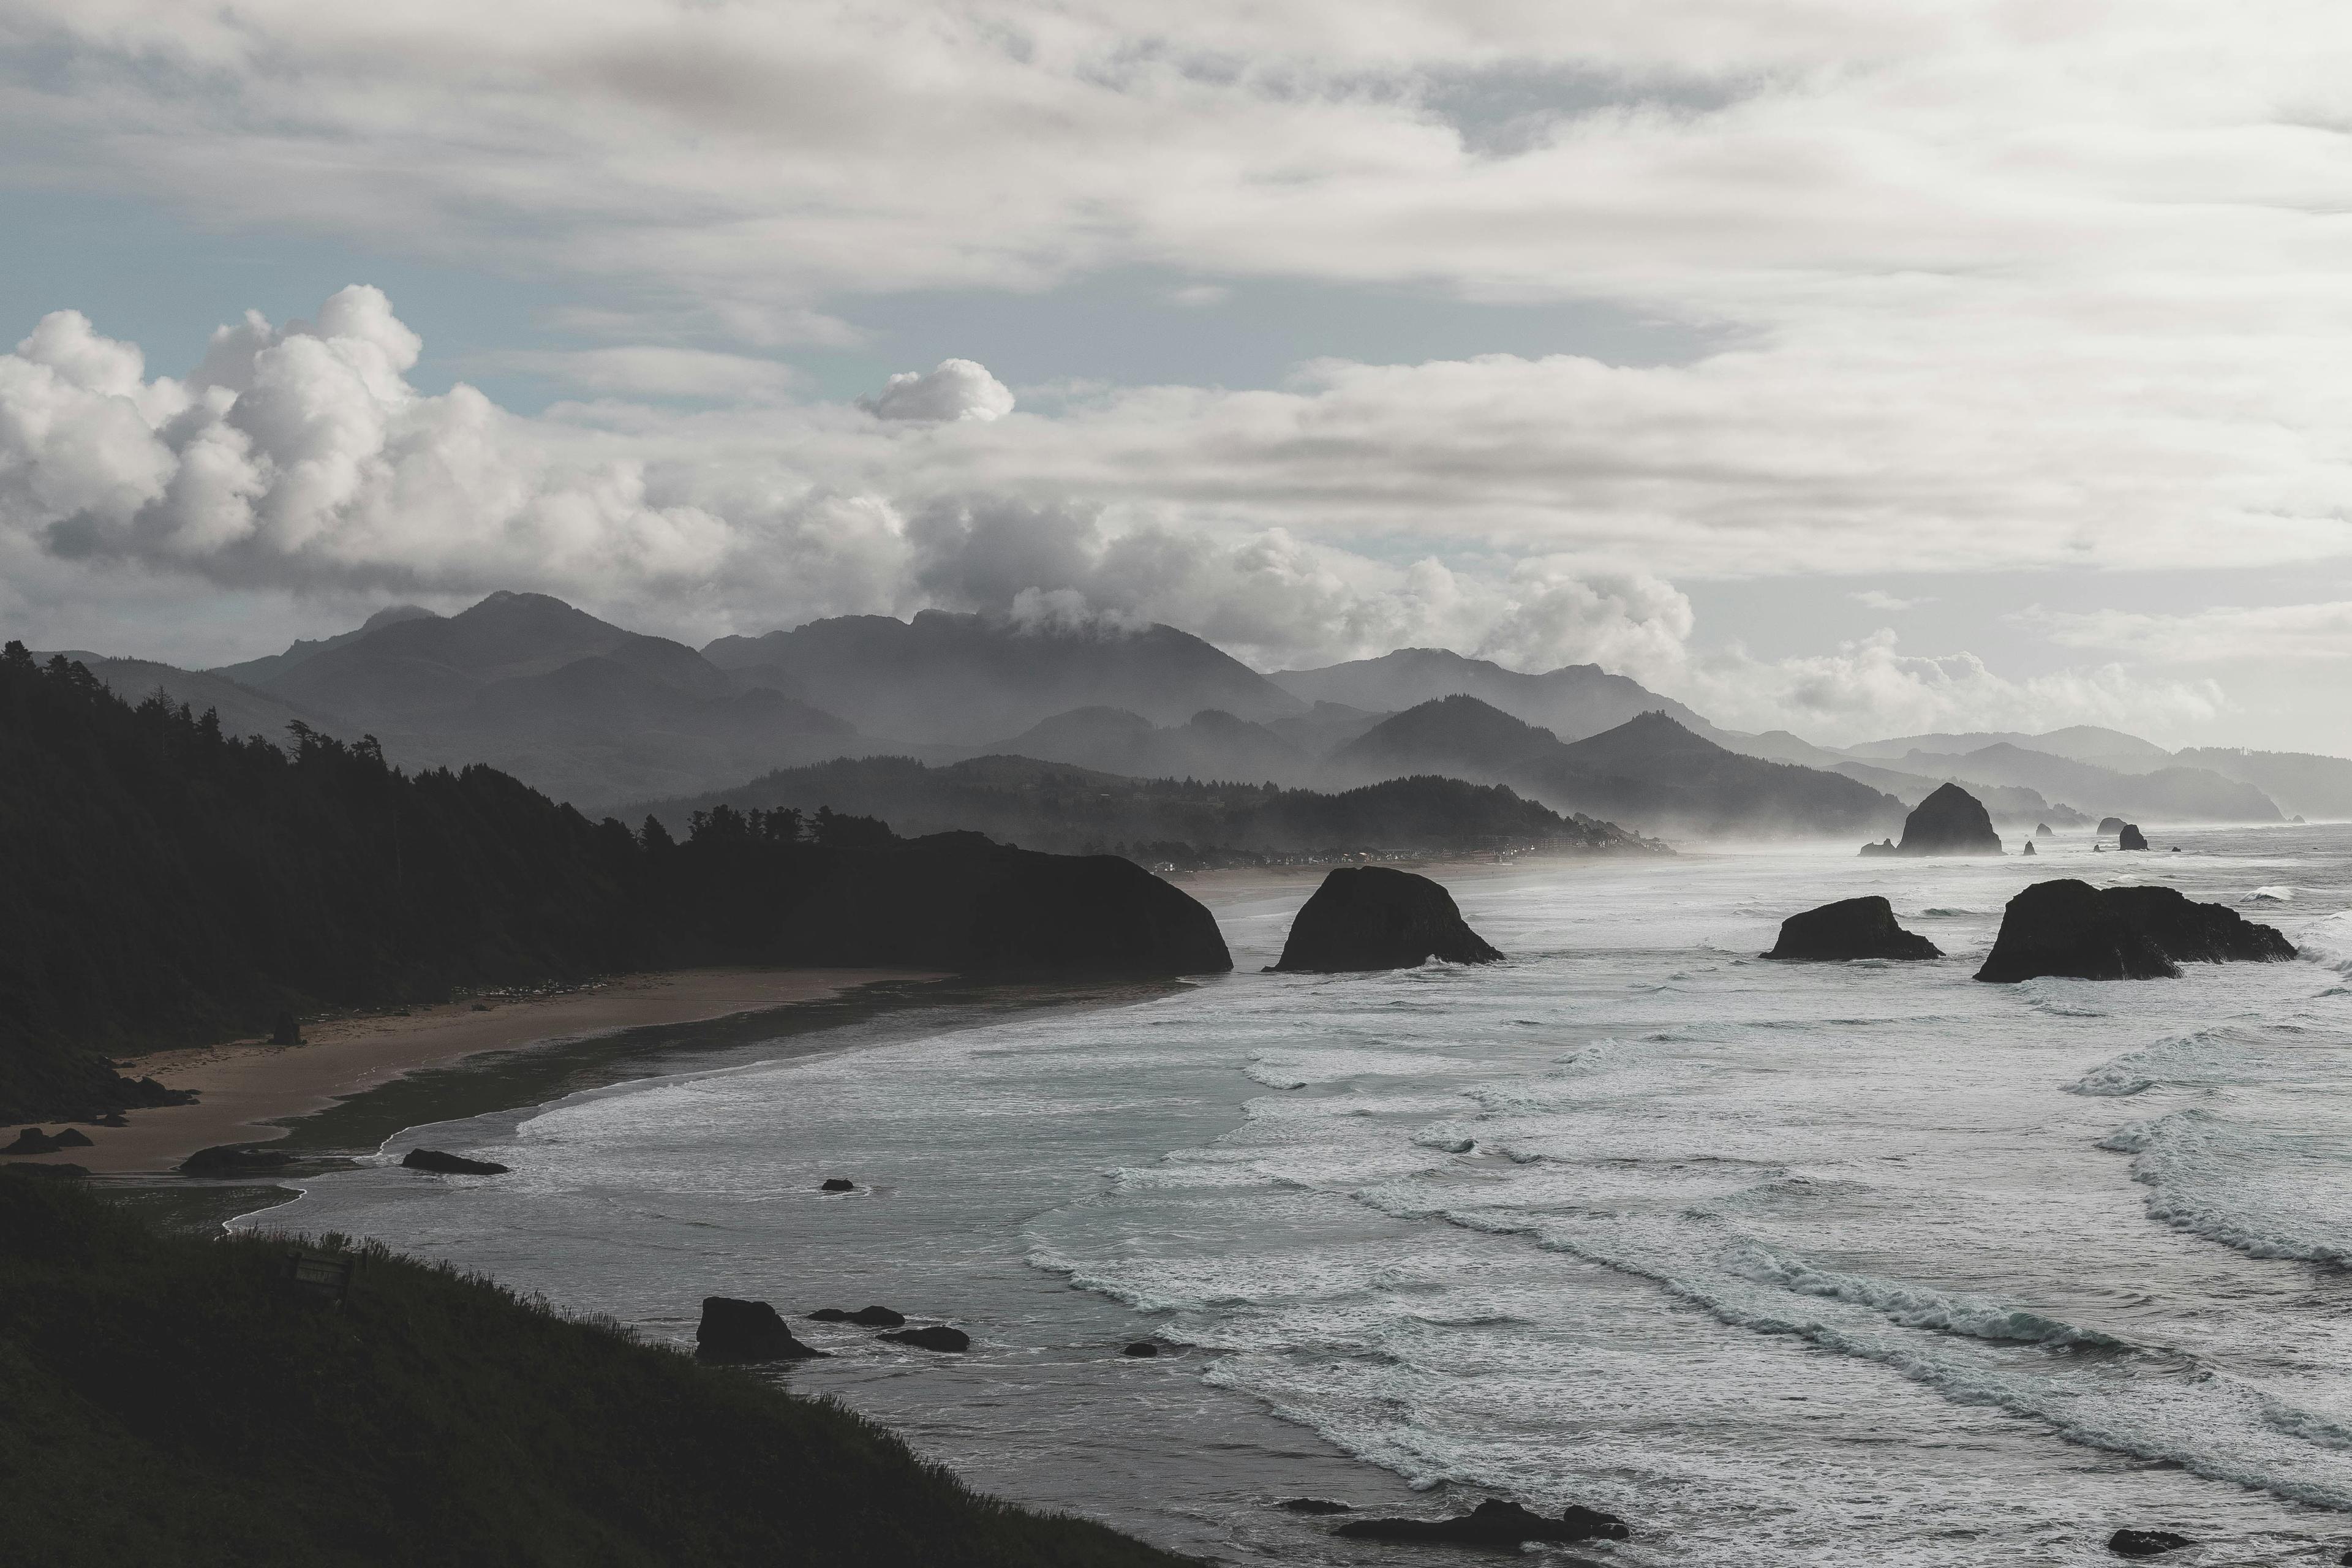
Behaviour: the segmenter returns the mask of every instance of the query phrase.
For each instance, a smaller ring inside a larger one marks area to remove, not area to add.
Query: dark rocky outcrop
[[[2054,837],[2053,829],[2046,823],[2038,823],[2033,834],[2037,837]]]
[[[902,1326],[908,1321],[904,1315],[885,1307],[871,1305],[855,1312],[836,1308],[821,1309],[807,1314],[812,1321],[848,1322],[872,1328],[892,1328]]]
[[[298,1018],[290,1011],[280,1011],[272,1028],[271,1044],[279,1047],[293,1047],[304,1044]]]
[[[478,1161],[434,1150],[413,1148],[401,1162],[403,1167],[436,1173],[491,1175],[509,1173],[509,1167],[497,1163]]]
[[[2110,816],[2102,818],[2097,826],[2097,833],[2103,837],[2114,836],[2119,834],[2126,825],[2122,818]]]
[[[2189,1538],[2168,1531],[2126,1528],[2116,1531],[2108,1541],[2108,1550],[2116,1554],[2130,1557],[2147,1557],[2197,1544]]]
[[[184,1173],[211,1177],[226,1177],[273,1173],[291,1164],[293,1157],[286,1152],[232,1145],[204,1148],[184,1160],[177,1168]]]
[[[704,1298],[697,1334],[697,1359],[708,1362],[750,1362],[811,1359],[826,1354],[797,1340],[772,1306],[765,1302],[717,1297]]]
[[[2146,850],[2149,847],[2142,831],[2136,824],[2126,823],[2118,832],[2118,850]]]
[[[1368,867],[1333,869],[1294,920],[1276,970],[1331,973],[1414,967],[1433,957],[1444,962],[1475,963],[1499,961],[1504,955],[1466,926],[1447,889],[1430,879],[1388,868]]]
[[[2157,887],[2096,889],[2078,879],[2059,879],[2032,885],[2010,900],[1993,949],[1975,979],[2009,984],[2047,974],[2097,980],[2177,977],[2183,962],[2275,961],[2295,957],[2295,950],[2276,929],[2247,921],[2223,905],[2192,902],[2174,889]]]
[[[22,1129],[15,1141],[4,1148],[0,1148],[0,1155],[37,1155],[55,1152],[59,1146],[58,1141],[37,1127],[26,1127]]]
[[[2023,844],[2020,854],[2024,857],[2035,857],[2038,853],[2034,844],[2032,839],[2028,839]]]
[[[1893,839],[1889,838],[1876,843],[1864,844],[1859,852],[1861,857],[1885,857],[1896,855],[1900,852]]]
[[[1294,1513],[1311,1515],[1328,1515],[1351,1511],[1350,1505],[1328,1500],[1300,1497],[1285,1500],[1276,1505],[1278,1509]]]
[[[2001,841],[1992,826],[1989,813],[1977,798],[1956,784],[1946,783],[1928,795],[1907,816],[1897,852],[1908,856],[2001,855]]]
[[[1594,1539],[1625,1540],[1631,1536],[1627,1525],[1615,1516],[1570,1505],[1557,1521],[1536,1513],[1512,1502],[1490,1500],[1480,1502],[1471,1514],[1439,1521],[1391,1518],[1356,1520],[1338,1527],[1334,1533],[1353,1538],[1412,1542],[1432,1542],[1511,1547],[1527,1541],[1573,1542]]]
[[[885,1332],[878,1337],[933,1352],[957,1353],[968,1351],[971,1343],[969,1335],[961,1330],[944,1326],[928,1326],[919,1328]]]
[[[1944,955],[1929,940],[1899,927],[1887,900],[1876,895],[1840,900],[1790,917],[1783,922],[1776,947],[1760,956],[1773,960],[1935,959]]]
[[[1133,1342],[1125,1346],[1122,1354],[1136,1358],[1155,1358],[1160,1354],[1160,1345],[1153,1342],[1146,1340]]]
[[[827,1179],[821,1184],[819,1190],[827,1193],[844,1193],[855,1190],[855,1184],[848,1179],[836,1177]]]

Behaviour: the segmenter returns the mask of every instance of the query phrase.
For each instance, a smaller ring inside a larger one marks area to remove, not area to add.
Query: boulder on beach
[[[15,1141],[4,1148],[0,1148],[0,1155],[33,1155],[55,1152],[59,1146],[58,1142],[38,1127],[26,1127],[22,1129]]]
[[[930,1351],[950,1353],[960,1353],[969,1350],[971,1342],[968,1334],[960,1330],[945,1326],[927,1326],[919,1328],[886,1332],[877,1337]]]
[[[2048,974],[2096,980],[2179,977],[2180,962],[2282,961],[2295,957],[2295,950],[2275,928],[2249,921],[2224,905],[2192,902],[2174,889],[2159,887],[2095,888],[2076,879],[2057,879],[2030,886],[2008,902],[1997,940],[1976,980],[2010,984]]]
[[[2033,834],[2037,837],[2054,837],[2053,830],[2047,823],[2038,823]]]
[[[1867,843],[1861,847],[1859,854],[1863,857],[1876,857],[1894,856],[1900,852],[1892,837],[1876,843]]]
[[[292,1156],[285,1152],[235,1145],[209,1146],[185,1158],[177,1168],[182,1173],[210,1177],[223,1177],[265,1173],[277,1171],[291,1163]]]
[[[1444,962],[1475,963],[1498,961],[1505,956],[1467,927],[1448,890],[1430,879],[1389,868],[1363,867],[1333,869],[1295,919],[1276,970],[1293,972],[1335,973],[1415,967],[1433,957]]]
[[[2102,818],[2096,831],[2103,837],[2108,837],[2119,834],[2126,825],[2120,817],[2109,816]]]
[[[1528,1541],[1574,1542],[1595,1539],[1627,1540],[1631,1531],[1615,1516],[1570,1505],[1557,1520],[1535,1513],[1513,1502],[1490,1500],[1481,1502],[1470,1514],[1437,1521],[1398,1518],[1380,1518],[1351,1521],[1336,1528],[1334,1534],[1353,1538],[1408,1542],[1427,1542],[1512,1547]]]
[[[1944,955],[1929,940],[1900,928],[1886,898],[1869,896],[1836,901],[1788,918],[1782,924],[1776,947],[1760,956],[1772,960],[1934,959]]]
[[[271,1044],[279,1047],[299,1046],[304,1043],[298,1018],[289,1011],[278,1014],[273,1027]]]
[[[436,1173],[491,1175],[509,1173],[509,1167],[497,1163],[479,1161],[420,1147],[410,1150],[401,1163],[403,1167]]]
[[[2026,857],[2036,857],[2038,852],[2032,840],[2029,839],[2023,843],[2020,855]]]
[[[1946,783],[1925,798],[1907,816],[1897,853],[1907,856],[2001,855],[2001,843],[1984,805],[1957,784]]]
[[[2142,831],[2136,824],[2125,823],[2119,831],[2117,847],[2121,850],[2146,850],[2149,847]]]
[[[811,1359],[826,1354],[797,1340],[772,1306],[763,1301],[714,1297],[703,1299],[697,1331],[697,1359],[709,1362],[750,1362]]]
[[[2197,1544],[2192,1539],[2169,1531],[2126,1528],[2116,1531],[2108,1541],[2108,1550],[2116,1554],[2130,1557],[2147,1557]]]

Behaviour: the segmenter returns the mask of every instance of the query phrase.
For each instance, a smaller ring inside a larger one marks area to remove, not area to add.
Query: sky
[[[619,623],[698,643],[840,614],[973,609],[1024,621],[1171,622],[1270,670],[1433,645],[1528,669],[1597,661],[1741,729],[1787,728],[1826,744],[1932,731],[2109,724],[2165,742],[2352,752],[2352,13],[2302,0],[1579,0],[784,4],[246,0],[237,6],[0,0],[0,632],[204,668],[341,629],[394,602],[455,609],[500,587],[552,593]]]

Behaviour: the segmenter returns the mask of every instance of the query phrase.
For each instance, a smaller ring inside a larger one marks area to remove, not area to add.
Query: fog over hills
[[[2277,821],[2289,812],[2352,818],[2352,761],[2209,748],[2176,757],[2139,737],[2091,725],[2030,734],[1929,734],[1827,749],[1790,732],[1736,734],[1629,679],[1585,665],[1530,674],[1439,649],[1407,648],[1376,658],[1265,675],[1175,626],[1036,622],[941,612],[842,617],[695,647],[618,626],[544,595],[497,593],[455,616],[396,605],[348,632],[205,673],[130,658],[79,655],[104,682],[134,700],[161,689],[242,732],[278,737],[294,721],[347,739],[373,732],[395,762],[413,767],[486,762],[593,813],[630,801],[695,796],[830,759],[891,753],[940,764],[996,753],[1117,775],[1335,790],[1429,772],[1512,786],[1557,808],[1674,834],[1881,831],[1886,814],[1951,781],[1976,794],[2003,824],[2074,826],[2111,814],[2153,822]]]

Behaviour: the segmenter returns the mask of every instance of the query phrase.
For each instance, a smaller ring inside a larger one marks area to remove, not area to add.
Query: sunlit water
[[[818,1323],[801,1331],[836,1359],[793,1368],[788,1381],[871,1412],[991,1490],[1087,1512],[1169,1544],[1234,1561],[1436,1562],[1441,1554],[1341,1543],[1270,1503],[1298,1492],[1427,1510],[1490,1495],[1608,1508],[1635,1521],[1635,1540],[1573,1549],[1618,1564],[2026,1564],[2097,1562],[2117,1525],[2168,1526],[2210,1543],[2171,1563],[2332,1562],[2351,1537],[2352,1247],[2352,828],[2159,834],[2159,853],[2124,858],[2062,838],[2032,862],[1861,860],[1843,848],[1774,849],[1455,878],[1457,900],[1508,963],[1328,979],[1263,974],[1301,894],[1224,911],[1240,971],[1174,996],[709,1074],[646,1081],[399,1138],[501,1159],[511,1176],[444,1180],[384,1166],[329,1176],[261,1223],[369,1234],[682,1342],[705,1293],[763,1297],[789,1314],[878,1302],[971,1331],[971,1358],[936,1357]],[[2032,877],[2161,879],[2278,925],[2306,952],[2296,963],[2192,966],[2177,982],[1973,984],[2004,900]],[[1934,964],[1759,963],[1785,914],[1870,891],[1951,955]],[[1118,1347],[1150,1334],[1179,1353],[1133,1362]],[[814,1191],[836,1173],[861,1184],[845,1197]]]

